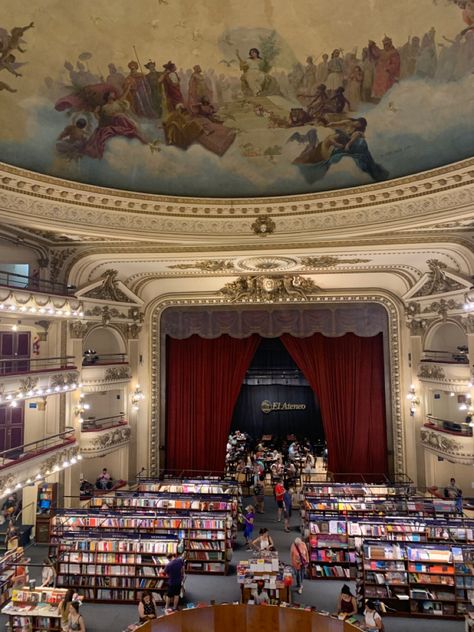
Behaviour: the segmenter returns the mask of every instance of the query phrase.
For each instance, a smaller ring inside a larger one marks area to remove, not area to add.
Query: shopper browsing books
[[[242,517],[244,525],[244,535],[246,542],[248,546],[250,545],[254,526],[255,511],[252,505],[248,505],[245,509],[245,513]]]
[[[73,600],[74,594],[74,588],[69,588],[66,593],[66,594],[62,600],[59,604],[58,609],[58,613],[60,617],[61,628],[62,632],[68,632],[69,620],[69,616],[70,612],[69,605]]]
[[[259,532],[259,536],[251,542],[250,546],[257,551],[275,551],[275,547],[272,539],[267,528],[261,528]]]
[[[305,573],[305,570],[309,563],[309,557],[307,548],[301,538],[297,537],[292,544],[290,548],[291,564],[294,570],[296,577],[296,581],[298,593],[301,594],[303,589],[303,581]]]
[[[167,556],[169,561],[165,568],[165,573],[168,578],[168,585],[165,600],[165,610],[177,610],[181,591],[184,574],[184,559],[176,554],[170,554]]]
[[[55,586],[56,576],[56,570],[51,560],[47,558],[43,562],[42,574],[41,578],[42,580],[41,587],[51,587]]]
[[[79,612],[80,602],[76,601],[69,602],[69,611],[67,632],[86,632],[85,624],[83,616]]]
[[[282,517],[282,513],[284,508],[284,500],[285,488],[280,480],[278,481],[274,488],[274,494],[278,509],[277,512],[277,519],[279,523]]]
[[[364,621],[361,627],[368,632],[374,632],[383,631],[384,627],[382,619],[379,613],[377,612],[375,604],[372,600],[367,600],[365,605],[364,616]]]
[[[337,614],[339,618],[347,618],[357,613],[357,605],[355,597],[351,592],[349,586],[343,585],[338,599],[337,608]]]
[[[142,597],[138,605],[138,611],[139,619],[140,623],[144,623],[149,620],[157,618],[156,606],[153,600],[152,594],[149,590],[145,590],[142,595]]]
[[[289,525],[289,521],[291,517],[292,511],[292,490],[286,487],[283,498],[284,522],[284,529],[286,533],[290,531]]]

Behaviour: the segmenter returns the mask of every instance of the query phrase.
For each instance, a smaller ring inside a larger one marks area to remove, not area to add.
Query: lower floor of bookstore
[[[219,603],[239,602],[242,597],[236,574],[236,566],[239,561],[248,559],[252,555],[247,550],[243,534],[239,532],[229,574],[225,576],[219,575],[188,575],[185,580],[185,596],[182,604],[215,601]],[[92,604],[85,602],[81,606],[81,612],[85,618],[86,632],[125,632],[129,624],[138,621],[137,607],[133,605],[107,604]],[[295,511],[290,521],[290,532],[285,532],[283,522],[278,522],[276,504],[272,497],[265,497],[265,513],[256,515],[254,533],[255,538],[260,528],[266,527],[269,531],[282,562],[290,563],[290,547],[295,538],[300,535],[300,513]],[[339,592],[345,582],[355,594],[355,582],[329,579],[321,580],[313,580],[305,579],[301,595],[294,589],[291,594],[292,602],[313,606],[321,611],[335,612]],[[431,618],[408,618],[383,616],[385,632],[461,632],[465,631],[465,622]],[[35,580],[40,584],[42,562],[49,552],[46,545],[33,544],[25,552],[30,561],[30,578]],[[6,616],[0,615],[0,630],[4,629],[8,630]],[[162,614],[162,609],[158,607],[158,613]]]

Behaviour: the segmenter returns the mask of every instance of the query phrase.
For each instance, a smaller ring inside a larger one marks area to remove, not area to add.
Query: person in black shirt
[[[169,561],[165,568],[165,572],[168,578],[168,584],[165,602],[165,609],[170,610],[171,600],[173,600],[172,610],[177,610],[181,591],[184,572],[184,562],[183,558],[175,554],[169,554],[168,557]]]

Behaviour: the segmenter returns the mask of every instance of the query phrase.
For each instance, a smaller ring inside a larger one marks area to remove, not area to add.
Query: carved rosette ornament
[[[310,295],[321,291],[319,287],[310,279],[297,275],[282,275],[274,276],[257,275],[240,277],[236,281],[227,283],[219,292],[229,298],[230,302],[287,302],[297,300],[308,300]]]
[[[260,236],[265,236],[274,232],[276,227],[275,223],[270,216],[259,216],[252,224],[251,226],[254,233]]]

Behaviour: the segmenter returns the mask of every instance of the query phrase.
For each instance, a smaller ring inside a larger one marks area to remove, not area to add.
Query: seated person
[[[94,488],[93,484],[86,480],[86,479],[82,478],[80,482],[80,494],[83,496],[93,495]]]
[[[350,589],[348,585],[343,585],[339,597],[338,596],[337,610],[336,614],[341,618],[346,618],[356,614],[357,612],[357,605],[356,600]]]
[[[142,597],[138,605],[138,610],[139,620],[141,624],[149,620],[157,618],[157,613],[155,604],[153,598],[151,591],[145,590],[142,595]]]
[[[456,499],[461,493],[462,495],[462,490],[458,487],[454,478],[450,478],[450,483],[445,489],[445,497],[453,499]]]
[[[96,488],[103,490],[110,490],[113,485],[111,476],[107,469],[108,468],[104,468],[96,481]]]
[[[270,600],[268,593],[264,589],[265,582],[262,580],[257,580],[257,588],[251,591],[251,598],[256,605],[264,604],[268,604]]]

